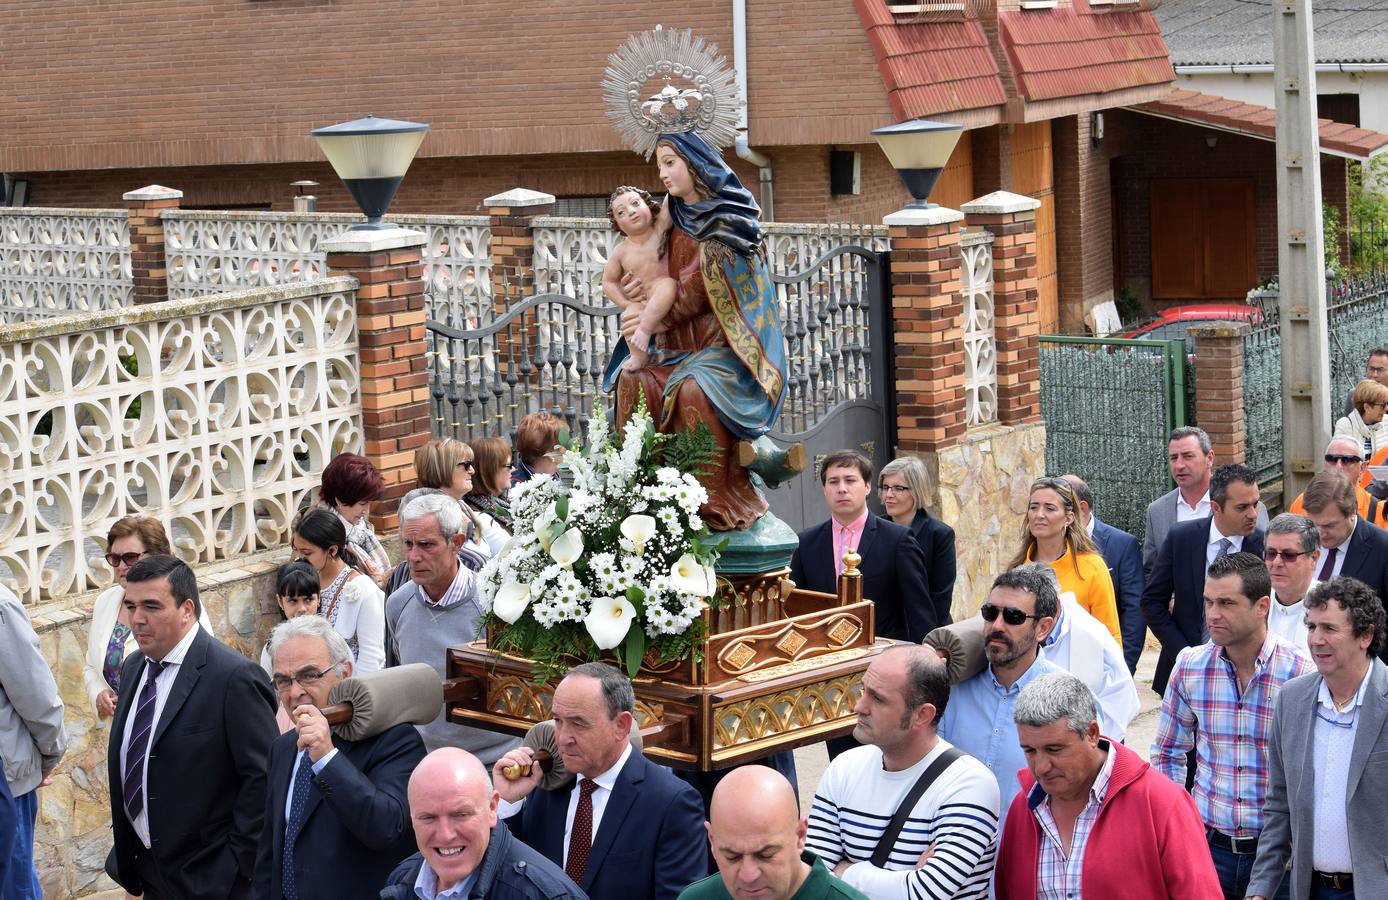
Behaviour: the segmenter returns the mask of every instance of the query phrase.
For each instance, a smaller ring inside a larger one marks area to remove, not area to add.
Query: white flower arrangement
[[[706,428],[673,435],[659,433],[643,404],[638,404],[618,441],[609,436],[608,423],[601,409],[591,419],[589,444],[584,448],[560,434],[565,448],[557,475],[537,475],[510,490],[515,535],[479,574],[479,596],[494,648],[532,659],[539,680],[566,669],[565,657],[596,659],[614,653],[633,677],[650,648],[663,660],[683,659],[696,652],[703,634],[703,610],[717,601],[718,583],[713,569],[724,542],[715,542],[697,512],[709,497],[696,475],[714,459],[715,446]]]

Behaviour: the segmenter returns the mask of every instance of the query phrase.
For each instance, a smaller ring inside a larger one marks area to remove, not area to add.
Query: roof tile
[[[1000,38],[1016,76],[1024,100],[1031,102],[1106,92],[1171,82],[1175,77],[1155,19],[1148,11],[1089,14],[1068,8],[1050,10],[1042,14],[1029,10],[999,11]]]

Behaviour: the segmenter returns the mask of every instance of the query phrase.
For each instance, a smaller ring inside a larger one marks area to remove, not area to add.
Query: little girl
[[[671,225],[668,213],[646,190],[622,185],[614,191],[609,202],[609,214],[613,224],[626,236],[612,254],[603,271],[603,289],[612,302],[623,309],[638,305],[642,311],[636,331],[627,342],[630,357],[624,367],[638,370],[649,364],[649,346],[653,335],[675,302],[678,284],[669,276],[663,259],[664,239]],[[619,285],[627,272],[636,275],[646,287],[648,299],[642,304],[626,296]]]

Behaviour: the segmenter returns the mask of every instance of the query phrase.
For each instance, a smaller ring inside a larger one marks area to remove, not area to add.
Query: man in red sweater
[[[1100,736],[1095,699],[1083,682],[1069,673],[1050,673],[1037,677],[1019,693],[1013,712],[1028,768],[1019,773],[1021,788],[1009,808],[995,872],[996,900],[1028,900],[1057,897],[1121,897],[1125,900],[1224,900],[1220,884],[1205,842],[1204,826],[1191,797],[1131,750]]]

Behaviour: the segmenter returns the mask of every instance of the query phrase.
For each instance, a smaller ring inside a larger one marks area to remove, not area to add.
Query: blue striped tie
[[[305,810],[311,786],[312,766],[308,753],[305,751],[300,753],[300,760],[294,781],[290,811],[286,827],[284,849],[282,861],[282,894],[286,900],[298,900],[297,886],[294,868],[294,845],[304,823]]]
[[[148,659],[147,677],[139,695],[129,743],[127,747],[125,768],[123,775],[123,800],[129,821],[133,824],[145,807],[144,786],[144,764],[153,728],[157,699],[156,680],[167,664]]]

